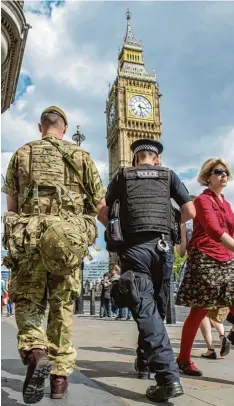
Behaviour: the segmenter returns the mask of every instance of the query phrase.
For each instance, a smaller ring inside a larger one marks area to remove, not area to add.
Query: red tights
[[[182,331],[180,351],[178,358],[178,360],[179,364],[183,364],[190,360],[191,356],[191,352],[194,340],[201,322],[206,315],[208,311],[207,309],[197,308],[191,308],[190,313],[185,322]],[[231,308],[230,306],[230,311],[234,317],[234,306],[232,306]]]

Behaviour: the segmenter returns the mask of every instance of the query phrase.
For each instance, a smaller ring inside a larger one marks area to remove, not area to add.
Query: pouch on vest
[[[115,200],[112,206],[111,210],[110,217],[106,230],[105,234],[106,248],[109,252],[118,252],[123,246],[124,241],[123,239],[119,215],[120,208],[120,204],[119,200]]]
[[[126,271],[118,280],[114,281],[113,280],[111,291],[111,296],[115,305],[120,308],[122,308],[126,307],[132,309],[136,307],[137,307],[140,302],[140,298],[138,289],[134,273],[131,271]]]
[[[29,218],[23,217],[14,212],[6,212],[3,219],[4,227],[4,233],[2,241],[4,247],[8,252],[12,259],[18,259],[19,255],[25,253],[25,247],[24,247],[26,235],[26,227],[29,221]]]

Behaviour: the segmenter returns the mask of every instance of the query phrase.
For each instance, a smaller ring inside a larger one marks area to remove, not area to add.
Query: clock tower
[[[159,140],[161,135],[160,109],[159,102],[160,96],[158,83],[156,81],[156,76],[149,73],[145,67],[143,55],[143,50],[141,44],[135,39],[131,24],[131,15],[129,10],[127,10],[127,27],[123,47],[119,54],[117,76],[112,86],[109,91],[106,107],[107,144],[109,155],[109,176],[111,180],[118,171],[120,167],[126,167],[131,166],[132,158],[132,154],[130,150],[130,146],[133,141],[143,138],[149,138]]]

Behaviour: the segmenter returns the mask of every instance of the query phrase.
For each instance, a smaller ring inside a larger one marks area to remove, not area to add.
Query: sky
[[[126,28],[126,11],[129,6],[131,13],[131,23],[136,39],[142,41],[146,69],[151,73],[155,71],[162,95],[161,99],[162,142],[164,146],[162,164],[176,171],[192,194],[199,194],[203,190],[197,181],[197,174],[203,162],[210,157],[222,157],[229,162],[234,172],[234,30],[234,2],[173,2],[95,1],[26,1],[24,8],[27,22],[32,26],[29,32],[15,102],[2,116],[2,174],[4,175],[12,153],[26,142],[40,137],[37,127],[42,109],[50,105],[57,105],[64,109],[68,117],[69,125],[67,139],[71,139],[72,134],[76,132],[76,125],[80,124],[86,139],[82,147],[88,151],[97,165],[104,183],[108,183],[108,153],[106,143],[105,105],[108,92],[108,84],[113,82],[117,73],[118,49],[122,47]],[[234,180],[226,188],[225,195],[234,208]],[[103,228],[99,225],[100,233],[98,244],[104,249]],[[98,259],[107,258],[106,252],[102,251],[94,256]],[[5,197],[2,193],[2,211],[5,211]]]

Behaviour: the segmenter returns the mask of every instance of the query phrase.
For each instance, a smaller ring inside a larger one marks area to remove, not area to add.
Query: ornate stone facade
[[[135,140],[141,138],[146,138],[159,139],[161,135],[160,108],[159,98],[160,99],[159,85],[156,80],[156,76],[149,73],[145,68],[142,47],[136,40],[134,36],[130,21],[130,13],[128,9],[127,14],[127,28],[123,46],[118,59],[118,70],[116,79],[109,92],[106,104],[107,145],[109,153],[109,175],[111,180],[118,171],[120,167],[126,167],[131,165],[132,159],[130,148],[130,144]]]
[[[26,22],[23,10],[24,1],[1,1],[1,114],[14,102],[18,80],[22,62],[28,31],[30,27]]]

